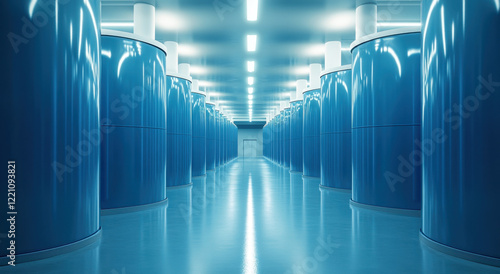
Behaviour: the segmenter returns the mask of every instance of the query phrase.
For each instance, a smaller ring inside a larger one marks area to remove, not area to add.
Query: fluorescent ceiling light
[[[247,65],[248,72],[254,72],[255,70],[255,61],[249,61],[248,60]]]
[[[256,51],[257,35],[247,35],[247,50],[250,52],[254,52]]]
[[[247,20],[250,21],[257,21],[258,15],[258,0],[247,0]]]
[[[253,97],[253,95],[248,95],[248,98],[251,100],[253,100],[254,95]]]
[[[102,22],[101,25],[101,27],[133,27],[134,25],[134,23],[132,22]]]
[[[379,27],[421,27],[421,23],[419,22],[378,22],[377,25]]]
[[[254,103],[252,102],[254,101],[250,100],[248,101],[249,105],[252,105]]]
[[[249,87],[248,89],[248,93],[251,94],[254,92],[254,88],[253,87]]]
[[[254,77],[248,77],[248,85],[253,85],[254,83]]]

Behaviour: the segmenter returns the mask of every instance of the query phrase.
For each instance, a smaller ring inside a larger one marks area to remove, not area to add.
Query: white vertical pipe
[[[377,5],[374,3],[364,3],[366,4],[359,5],[356,9],[356,40],[364,36],[378,32],[377,31]]]
[[[193,80],[192,83],[192,91],[199,92],[199,81],[197,80]]]
[[[170,41],[163,42],[167,49],[166,64],[166,70],[167,72],[178,73],[178,43],[176,42],[171,41]]]
[[[341,66],[341,42],[339,41],[330,41],[332,42],[327,42],[325,46],[325,70],[333,69],[333,68]]]
[[[190,76],[190,64],[184,63],[181,64],[180,63],[178,67],[179,73],[180,74],[185,77],[189,78]]]
[[[155,7],[152,5],[144,3],[134,3],[134,34],[140,35],[155,40]]]
[[[297,91],[293,91],[291,92],[290,93],[290,101],[292,101],[296,100],[297,96]]]
[[[321,85],[320,86],[321,80],[320,81],[321,68],[322,70],[321,64],[310,64],[310,68],[309,79],[310,89],[319,89]]]
[[[302,100],[303,98],[303,92],[307,87],[307,80],[301,79],[296,82],[297,87],[296,91],[297,93],[296,95],[297,99]]]

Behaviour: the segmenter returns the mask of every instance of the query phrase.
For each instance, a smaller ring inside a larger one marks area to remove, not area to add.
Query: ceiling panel
[[[295,90],[295,80],[308,78],[308,65],[312,63],[324,63],[323,46],[326,41],[341,40],[343,48],[349,48],[355,37],[355,0],[287,0],[259,1],[259,13],[257,22],[247,22],[246,17],[246,0],[158,0],[149,2],[156,6],[156,39],[161,42],[168,41],[177,41],[179,45],[179,63],[191,63],[193,78],[200,80],[201,89],[209,93],[212,101],[217,101],[235,121],[249,121],[248,110],[247,76],[255,77],[253,108],[253,121],[263,121],[272,109],[278,106],[280,101],[288,100],[289,92]],[[378,12],[379,22],[420,22],[420,1],[406,0],[378,1]],[[133,22],[133,1],[102,0],[102,22]],[[254,34],[258,35],[256,52],[246,52],[246,34]],[[256,61],[256,73],[248,73],[246,67],[247,60]],[[351,57],[348,51],[343,51],[342,64],[351,64]],[[115,29],[132,32],[132,27]],[[383,31],[389,28],[378,28]]]

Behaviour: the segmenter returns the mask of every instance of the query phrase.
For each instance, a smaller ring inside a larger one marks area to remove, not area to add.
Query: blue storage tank
[[[321,186],[342,189],[352,189],[351,138],[351,84],[352,80],[351,65],[338,67],[325,72],[321,77],[321,107],[320,146]]]
[[[290,108],[285,108],[284,112],[283,113],[283,156],[284,160],[283,166],[286,168],[290,168]]]
[[[100,234],[99,167],[99,156],[101,137],[106,132],[101,132],[99,125],[99,102],[101,59],[100,44],[100,1],[39,1],[18,0],[14,1],[2,1],[0,8],[2,12],[0,19],[2,62],[4,69],[0,77],[2,84],[2,97],[0,101],[1,133],[0,157],[3,165],[2,200],[1,227],[6,239],[2,239],[0,251],[0,264],[5,265],[11,260],[6,256],[10,254],[7,238],[10,217],[14,217],[16,234],[15,243],[15,264],[25,261],[39,259],[67,252],[97,239]],[[11,209],[7,207],[8,197],[18,199]],[[78,36],[81,43],[72,43]],[[73,32],[69,31],[68,25],[73,25]]]
[[[221,113],[220,122],[220,137],[219,141],[220,159],[220,165],[225,165],[225,145],[226,137],[225,135],[226,131],[225,127],[226,123],[226,120],[224,114]]]
[[[278,145],[279,155],[279,164],[283,167],[285,163],[284,158],[284,124],[285,120],[284,115],[285,115],[283,109],[278,116],[278,125],[279,133],[278,131],[279,137]]]
[[[298,172],[302,173],[303,169],[303,103],[302,99],[290,102],[291,109],[290,110],[290,172]]]
[[[498,1],[443,0],[438,2],[425,0],[422,3],[423,41],[422,51],[423,57],[423,133],[420,151],[423,155],[423,194],[422,217],[422,240],[435,248],[460,257],[500,267],[500,180],[500,111],[500,52],[497,47],[500,42],[500,7]]]
[[[421,39],[420,28],[408,28],[382,32],[364,37],[354,42],[351,48],[353,60],[352,69],[352,178],[352,198],[354,202],[367,205],[406,210],[421,210],[421,162],[422,158],[414,153],[418,148],[416,142],[421,136],[421,60]],[[416,166],[410,163],[417,160]]]
[[[218,167],[220,166],[220,147],[219,149],[220,143],[220,112],[218,108],[215,108],[215,131],[214,129],[216,138],[215,143],[215,166]]]
[[[206,97],[205,93],[201,92],[192,92],[192,115],[193,135],[192,144],[193,148],[192,161],[192,176],[202,176],[206,175],[206,141],[207,143],[206,134],[207,133],[206,126],[207,119],[206,114]]]
[[[310,89],[303,92],[303,175],[310,177],[320,177],[320,135],[321,93],[320,89]]]
[[[183,186],[192,184],[192,115],[191,92],[192,80],[178,74],[174,74],[169,72],[166,77],[167,105],[167,187]]]
[[[228,144],[230,140],[229,139],[229,125],[228,120],[226,116],[224,116],[224,125],[223,123],[224,131],[224,136],[223,149],[223,153],[224,157],[223,157],[225,165],[228,161]]]
[[[155,203],[166,199],[166,105],[165,76],[166,48],[161,43],[143,38],[130,33],[107,30],[102,30],[102,48],[101,93],[100,100],[102,129],[109,132],[103,136],[101,151],[101,208],[106,209],[127,207]]]
[[[267,124],[263,127],[263,153],[265,158],[269,159],[269,151],[270,135],[269,128],[270,130],[269,123],[265,123]]]
[[[215,104],[206,101],[206,170],[215,170],[216,167],[215,162],[216,153],[215,155],[216,143],[215,145],[216,139],[216,119]]]

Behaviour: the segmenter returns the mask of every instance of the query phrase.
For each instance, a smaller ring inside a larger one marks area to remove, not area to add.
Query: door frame
[[[243,157],[247,157],[245,155],[245,141],[255,141],[257,145],[258,139],[243,139]],[[254,157],[257,157],[257,153],[256,151],[256,156]],[[257,149],[257,147],[254,148]]]

